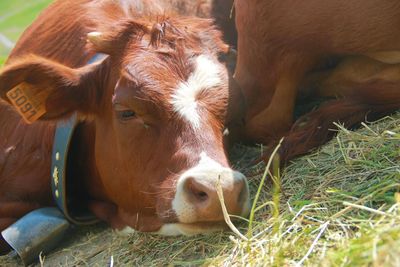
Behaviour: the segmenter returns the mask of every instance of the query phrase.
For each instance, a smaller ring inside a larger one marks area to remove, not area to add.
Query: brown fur
[[[0,134],[0,231],[27,212],[38,207],[54,205],[50,190],[50,166],[52,145],[56,121],[60,121],[76,110],[82,123],[74,141],[76,179],[80,179],[90,198],[90,207],[96,215],[118,229],[127,226],[143,231],[155,231],[166,222],[178,222],[170,208],[178,175],[198,163],[200,151],[205,151],[224,166],[229,166],[224,150],[222,132],[228,104],[228,80],[213,90],[215,94],[211,96],[202,96],[201,110],[204,127],[201,132],[195,132],[173,112],[168,100],[180,81],[185,81],[193,68],[192,57],[203,53],[222,66],[217,60],[218,54],[227,52],[227,47],[221,39],[221,34],[209,19],[179,15],[204,15],[211,10],[207,6],[208,1],[201,1],[198,9],[192,1],[103,0],[99,1],[81,0],[61,0],[51,4],[24,33],[14,49],[0,75]],[[5,101],[6,92],[22,82],[30,83],[38,92],[45,90],[50,94],[45,103],[47,112],[38,122],[28,126]],[[119,121],[113,106],[115,104],[134,109],[137,115],[127,123]],[[87,46],[86,34],[94,30],[103,32],[102,42]],[[100,62],[87,66],[83,66],[97,52],[108,53],[109,57]],[[236,206],[228,204],[238,199],[227,195],[228,209],[236,214]],[[223,220],[221,215],[199,219],[203,221],[215,222]],[[8,248],[0,239],[0,253]]]
[[[245,139],[271,145],[283,136],[287,136],[283,144],[282,157],[287,160],[296,155],[302,154],[323,143],[332,135],[329,129],[333,128],[332,122],[339,121],[349,126],[362,122],[366,114],[385,115],[400,107],[399,95],[400,91],[395,89],[399,79],[394,75],[387,81],[384,73],[379,71],[384,62],[360,63],[359,55],[372,56],[379,52],[400,50],[400,5],[399,1],[359,0],[322,1],[314,0],[301,1],[277,0],[266,1],[250,0],[236,0],[235,5],[238,34],[238,58],[235,78],[243,92],[247,107],[245,129],[242,133]],[[310,84],[317,89],[310,94],[337,96],[342,98],[325,104],[319,109],[305,116],[293,126],[293,116],[295,100],[299,95],[304,80],[321,80],[319,84]],[[308,79],[313,71],[328,58],[339,58],[348,57],[353,55],[357,57],[347,59],[348,68],[340,64],[334,72],[353,73],[347,75],[348,81],[339,75],[334,76],[328,71],[317,79]],[[360,78],[367,77],[370,73],[377,74],[374,81]],[[341,88],[342,94],[335,94],[336,88]],[[373,67],[362,68],[365,64]],[[327,75],[329,80],[323,81]]]

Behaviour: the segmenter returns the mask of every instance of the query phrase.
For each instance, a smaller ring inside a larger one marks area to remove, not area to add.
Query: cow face
[[[229,100],[228,75],[225,65],[218,61],[218,55],[225,52],[226,46],[221,42],[219,32],[213,28],[208,20],[182,18],[178,20],[166,20],[153,25],[129,20],[113,25],[113,29],[90,33],[88,37],[93,50],[110,55],[103,62],[78,69],[72,69],[41,58],[30,58],[13,64],[6,68],[0,78],[8,88],[0,88],[3,97],[6,91],[22,81],[32,84],[34,88],[47,90],[46,113],[41,119],[58,118],[76,110],[85,115],[85,119],[95,125],[95,135],[93,176],[101,187],[100,201],[94,202],[91,207],[97,216],[107,221],[114,227],[120,229],[126,227],[144,231],[157,231],[163,234],[190,234],[218,229],[223,226],[223,215],[216,187],[219,180],[229,214],[246,215],[248,211],[248,188],[244,175],[230,168],[223,146],[223,135]]]

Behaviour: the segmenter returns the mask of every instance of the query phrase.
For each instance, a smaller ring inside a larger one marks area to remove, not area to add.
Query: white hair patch
[[[176,112],[190,123],[194,129],[198,129],[200,126],[200,116],[197,107],[197,96],[202,91],[219,85],[222,81],[220,75],[222,70],[220,66],[204,55],[199,55],[196,59],[195,69],[186,82],[181,82],[176,90],[175,94],[172,97],[172,104]]]
[[[120,236],[127,236],[132,234],[136,232],[134,229],[128,226],[124,227],[123,229],[119,230],[115,230],[116,234]]]

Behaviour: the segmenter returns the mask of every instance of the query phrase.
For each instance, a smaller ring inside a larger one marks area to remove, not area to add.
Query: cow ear
[[[228,49],[219,53],[219,59],[222,63],[223,61],[227,67],[229,71],[229,73],[233,75],[234,71],[236,67],[237,55],[237,51],[234,49],[230,47]]]
[[[36,56],[30,56],[30,57],[17,60],[6,66],[0,73],[0,97],[14,106],[27,123],[31,123],[39,119],[57,119],[67,116],[73,112],[77,111],[83,113],[92,113],[99,104],[100,98],[102,81],[107,77],[105,70],[108,64],[107,58],[101,62],[74,69],[50,60]]]

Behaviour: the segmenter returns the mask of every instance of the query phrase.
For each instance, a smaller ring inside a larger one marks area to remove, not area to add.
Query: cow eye
[[[136,115],[135,111],[124,105],[122,105],[118,103],[113,103],[113,107],[117,118],[122,121],[126,121],[132,119],[136,117]]]
[[[132,110],[124,110],[120,111],[116,111],[116,112],[118,119],[122,120],[123,121],[129,120],[136,117],[136,113]]]

